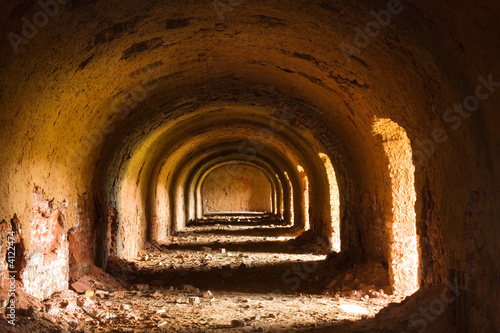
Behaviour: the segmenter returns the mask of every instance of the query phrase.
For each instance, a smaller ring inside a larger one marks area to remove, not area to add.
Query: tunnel
[[[2,4],[0,22],[4,37],[0,55],[0,193],[0,248],[4,267],[0,272],[0,327],[4,332],[198,332],[225,331],[290,332],[500,332],[499,198],[500,134],[500,61],[500,2],[487,0],[449,3],[418,0],[361,1],[313,0],[118,1],[86,0],[17,0]]]

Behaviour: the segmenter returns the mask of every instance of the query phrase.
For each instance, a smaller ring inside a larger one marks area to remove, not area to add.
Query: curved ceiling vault
[[[494,237],[499,231],[498,207],[488,206],[498,198],[500,157],[496,124],[500,123],[494,84],[476,112],[444,118],[445,111],[474,93],[482,78],[499,78],[497,21],[500,3],[488,1],[454,3],[414,1],[401,3],[388,22],[361,46],[355,33],[377,18],[372,14],[387,8],[387,1],[341,3],[334,1],[243,1],[220,18],[210,1],[78,1],[60,5],[61,10],[33,37],[16,46],[4,42],[0,47],[0,123],[4,125],[0,134],[0,192],[7,195],[0,202],[0,219],[18,221],[24,248],[29,256],[40,251],[41,244],[31,224],[34,209],[33,192],[59,203],[65,217],[64,230],[72,240],[68,252],[72,259],[60,262],[75,276],[84,274],[91,261],[104,263],[109,252],[125,258],[135,256],[150,235],[167,235],[172,213],[182,217],[179,226],[195,214],[189,203],[195,200],[197,182],[213,164],[248,159],[240,145],[258,142],[261,149],[251,162],[269,169],[275,184],[281,183],[284,198],[291,195],[284,174],[290,177],[295,209],[302,209],[304,182],[297,168],[300,164],[309,180],[311,210],[300,213],[312,219],[313,236],[325,237],[331,227],[330,190],[324,155],[331,160],[339,190],[342,250],[350,260],[381,259],[396,268],[404,259],[398,249],[405,247],[403,239],[394,239],[400,218],[417,230],[421,255],[428,259],[418,261],[419,279],[430,285],[444,282],[450,269],[462,269],[473,256],[486,264],[500,252]],[[23,16],[32,17],[38,9],[36,2],[12,2],[1,5],[1,31],[22,33]],[[485,246],[476,257],[462,247],[469,231],[483,235]],[[489,232],[465,222],[481,200],[481,218]],[[397,210],[408,198],[414,211],[409,217]],[[48,268],[42,275],[59,280],[57,269]],[[413,189],[407,199],[393,188]],[[472,282],[479,303],[485,292]],[[499,269],[497,261],[489,271],[492,277]],[[393,285],[401,278],[394,268]],[[111,244],[108,235],[114,232],[115,239]],[[33,283],[34,292],[44,288]]]
[[[116,157],[109,153],[111,165],[104,163],[102,167],[104,177],[110,176],[97,183],[106,185],[103,190],[117,194],[109,198],[107,204],[116,208],[122,216],[134,216],[134,212],[141,211],[143,216],[138,216],[136,221],[130,221],[134,225],[145,220],[146,194],[150,190],[151,181],[147,177],[157,177],[161,185],[155,187],[167,190],[169,182],[175,181],[177,185],[171,190],[169,202],[184,195],[171,191],[182,191],[183,179],[179,173],[190,169],[178,162],[185,159],[191,160],[215,143],[222,147],[232,142],[239,142],[237,147],[241,156],[252,161],[255,156],[272,147],[275,156],[283,155],[288,160],[289,170],[296,169],[298,165],[303,165],[312,180],[325,185],[325,176],[317,156],[319,150],[311,150],[320,143],[311,142],[305,143],[304,139],[291,131],[278,119],[268,118],[256,111],[239,114],[232,110],[217,109],[212,111],[205,110],[173,125],[175,121],[170,119],[164,127],[158,127],[157,131],[164,133],[157,136],[154,132],[150,135],[160,142],[145,142],[134,148],[126,146],[116,153]],[[318,185],[316,192],[319,201],[328,199],[324,194],[326,190]],[[184,208],[180,202],[176,209],[177,215],[183,215]],[[173,217],[179,227],[185,223],[186,219]],[[162,147],[155,156],[153,147]],[[122,138],[121,142],[132,142],[127,138]],[[123,226],[124,230],[131,230],[130,226]],[[165,207],[169,205],[160,201],[161,206]],[[141,238],[146,229],[142,227]],[[154,215],[161,218],[165,214]],[[275,128],[269,127],[274,122]],[[123,209],[118,208],[119,204]],[[164,179],[167,183],[163,184]]]
[[[224,182],[224,178],[242,175],[245,172],[238,167],[243,166],[248,166],[256,168],[262,172],[268,180],[272,187],[272,213],[283,218],[283,212],[285,201],[289,204],[290,200],[289,196],[290,192],[286,185],[283,184],[284,176],[280,178],[281,171],[272,167],[268,162],[260,160],[250,161],[241,158],[237,155],[235,156],[225,156],[218,158],[210,157],[211,161],[203,165],[198,172],[194,174],[192,178],[187,180],[187,190],[189,194],[193,193],[193,199],[195,199],[195,209],[198,218],[200,216],[201,200],[201,190],[204,183],[209,175],[216,170],[222,170],[226,173],[219,175],[216,181]],[[291,210],[288,206],[286,210]],[[196,214],[191,214],[194,218]],[[195,166],[194,170],[198,169]]]

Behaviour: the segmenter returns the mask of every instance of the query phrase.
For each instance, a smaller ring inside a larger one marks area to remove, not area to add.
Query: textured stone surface
[[[43,25],[23,37],[23,26],[43,9],[38,2],[8,1],[0,7],[0,29],[5,40],[0,46],[0,194],[0,220],[18,219],[25,264],[24,286],[42,297],[67,286],[67,281],[84,275],[95,255],[105,264],[109,252],[121,258],[133,258],[151,235],[160,240],[189,220],[194,208],[197,171],[210,160],[254,152],[275,171],[287,172],[293,186],[295,224],[300,226],[309,216],[313,235],[328,238],[332,222],[327,173],[318,154],[328,154],[334,167],[339,188],[342,251],[353,261],[382,259],[389,264],[393,282],[418,268],[420,282],[430,286],[444,283],[452,271],[460,273],[469,289],[466,298],[471,331],[499,330],[500,274],[499,252],[500,216],[500,137],[498,133],[500,96],[500,43],[498,33],[499,1],[455,2],[402,1],[378,33],[365,30],[388,5],[387,1],[341,3],[331,0],[241,1],[216,10],[212,2],[114,1],[63,1]],[[405,133],[408,145],[394,145],[381,126],[388,119]],[[309,179],[310,210],[302,206],[305,187],[296,166],[303,167]],[[35,183],[48,194],[45,200],[32,199]],[[470,96],[483,96],[476,109]],[[419,259],[405,253],[418,247]],[[24,39],[16,45],[10,32]],[[413,161],[414,169],[398,160]],[[110,222],[109,208],[117,210]]]
[[[239,212],[257,212],[270,213],[273,211],[272,202],[272,186],[269,177],[257,168],[243,165],[234,165],[232,166],[220,167],[212,171],[205,180],[202,190],[202,196],[204,205],[203,210],[205,214],[209,214]]]
[[[30,294],[41,299],[46,299],[55,292],[64,290],[68,288],[69,272],[69,245],[66,232],[66,209],[63,204],[56,208],[57,203],[52,200],[47,200],[43,192],[37,190],[33,196],[34,205],[33,210],[34,217],[31,223],[31,246],[29,251],[25,252],[25,258],[26,264],[21,273],[21,277],[25,290]]]

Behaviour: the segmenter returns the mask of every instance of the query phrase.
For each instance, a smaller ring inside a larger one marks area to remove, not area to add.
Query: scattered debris
[[[200,298],[198,297],[189,297],[188,300],[189,305],[196,305],[200,304]]]
[[[90,290],[94,288],[94,286],[89,276],[83,276],[77,281],[71,284],[71,288],[78,293],[81,294],[85,293],[88,290]]]
[[[241,320],[232,320],[231,322],[231,326],[234,327],[243,327],[245,326],[245,322]]]
[[[254,332],[307,330],[321,328],[328,332],[330,323],[346,323],[339,331],[350,332],[355,320],[371,321],[376,313],[389,303],[401,300],[386,294],[387,273],[382,266],[371,265],[359,266],[332,276],[331,270],[321,263],[325,256],[304,253],[301,249],[281,244],[291,239],[284,235],[280,241],[274,236],[252,235],[251,231],[247,236],[200,234],[195,237],[188,233],[179,233],[174,245],[150,245],[150,252],[142,252],[133,263],[111,257],[108,271],[117,273],[118,279],[93,266],[86,275],[73,282],[70,290],[55,294],[37,307],[35,301],[26,302],[19,296],[20,315],[30,318],[17,324],[23,331],[48,332],[118,332],[167,331],[219,332],[222,326],[236,331],[243,329]],[[211,249],[219,249],[209,253],[197,250],[196,244],[211,244]],[[298,281],[297,286],[282,279],[285,273],[289,281]],[[313,266],[303,267],[304,262],[319,262]],[[8,298],[0,298],[0,305],[8,304]],[[226,231],[227,227],[211,226],[217,230]],[[232,320],[228,326],[228,318],[241,318]],[[239,230],[238,226],[233,226],[232,231]],[[280,253],[284,248],[288,253]],[[352,308],[359,312],[349,312]],[[385,313],[388,318],[393,313]],[[213,296],[216,289],[217,299]],[[0,313],[0,331],[2,317]],[[367,332],[376,331],[369,328]]]

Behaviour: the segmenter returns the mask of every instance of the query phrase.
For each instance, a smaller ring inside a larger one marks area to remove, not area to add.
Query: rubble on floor
[[[355,299],[360,299],[365,300],[371,298],[382,298],[386,299],[391,293],[391,289],[389,285],[389,279],[387,269],[383,267],[383,263],[373,262],[368,263],[359,264],[332,279],[325,287],[324,294],[333,295],[336,297],[345,297]]]
[[[107,271],[114,273],[114,277],[94,266],[89,273],[71,284],[72,289],[56,293],[43,302],[32,300],[28,302],[14,329],[5,323],[5,318],[0,318],[1,332],[189,332],[354,332],[372,320],[378,312],[389,304],[401,300],[380,291],[387,282],[387,271],[379,264],[360,265],[349,270],[335,273],[325,260],[325,256],[312,253],[290,243],[291,237],[287,235],[268,235],[265,227],[260,235],[256,230],[245,235],[245,228],[232,226],[231,233],[209,234],[210,227],[192,229],[179,235],[169,244],[159,245],[152,244],[134,260],[129,262],[115,257],[110,257]],[[377,297],[362,297],[366,294]]]
[[[422,288],[413,295],[400,303],[392,303],[383,309],[374,317],[359,324],[356,332],[363,333],[398,333],[403,332],[408,333],[431,332],[458,332],[457,327],[453,327],[450,323],[449,319],[450,315],[450,306],[460,291],[452,291],[446,286],[431,287]]]
[[[122,289],[126,287],[125,283],[104,272],[103,270],[98,267],[91,265],[90,270],[88,275],[85,275],[76,281],[70,284],[71,289],[75,291],[80,294],[84,293],[89,290],[93,290],[94,292],[100,290],[112,290],[116,291]]]

